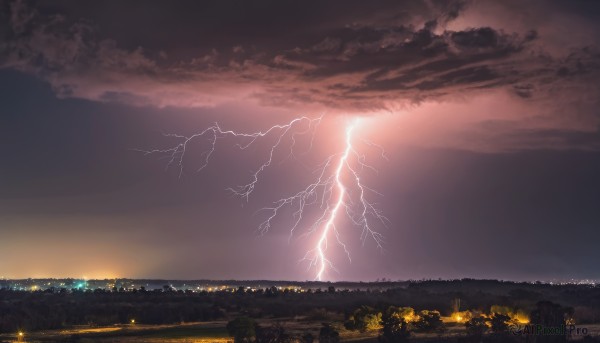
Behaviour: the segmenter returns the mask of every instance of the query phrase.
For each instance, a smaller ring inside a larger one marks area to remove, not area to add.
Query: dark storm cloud
[[[555,56],[545,50],[546,43],[533,27],[518,32],[494,27],[466,27],[448,30],[448,24],[458,20],[471,5],[463,1],[422,1],[398,2],[234,2],[177,2],[174,6],[151,2],[121,4],[117,2],[30,4],[18,1],[4,3],[3,43],[0,47],[3,66],[29,72],[48,80],[59,97],[77,97],[101,101],[117,101],[135,105],[195,107],[213,105],[236,98],[258,99],[264,104],[280,106],[306,106],[361,111],[388,110],[430,99],[440,100],[489,89],[505,89],[520,97],[546,96],[545,89],[552,87],[570,91],[565,82],[575,80],[591,93],[598,90],[595,82],[588,82],[598,75],[600,58],[594,42],[582,42],[566,56]],[[587,7],[582,8],[569,8],[575,15],[582,14]],[[506,6],[517,6],[517,2],[509,2]]]

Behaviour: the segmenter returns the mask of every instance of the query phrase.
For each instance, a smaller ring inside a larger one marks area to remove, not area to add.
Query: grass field
[[[228,335],[225,327],[227,321],[215,321],[213,322],[191,323],[172,325],[118,325],[106,327],[76,327],[65,330],[57,330],[26,333],[24,342],[77,342],[84,343],[97,342],[101,343],[116,342],[132,343],[136,342],[197,343],[229,343],[234,341]],[[288,333],[303,333],[310,332],[317,336],[321,323],[317,321],[310,321],[293,319],[279,320],[259,320],[259,324],[266,326],[277,323],[285,327]],[[338,325],[342,342],[363,343],[377,342],[377,332],[370,332],[362,333],[354,331],[349,331]],[[465,334],[464,326],[458,324],[446,326],[446,331],[442,334],[413,334],[413,341],[424,341],[431,342],[440,337],[457,337]],[[600,336],[600,324],[581,326],[587,328],[589,336]],[[16,335],[2,334],[0,338],[0,342],[16,342]],[[572,336],[571,340],[580,340],[582,336]]]
[[[74,328],[67,330],[57,330],[26,333],[26,342],[67,342],[71,341],[76,342],[203,342],[213,342],[224,343],[232,340],[228,336],[227,332],[225,328],[226,322],[209,322],[207,323],[196,323],[176,325],[142,325],[116,326],[96,328],[86,327]],[[13,342],[17,335],[0,335],[0,340],[4,341]]]

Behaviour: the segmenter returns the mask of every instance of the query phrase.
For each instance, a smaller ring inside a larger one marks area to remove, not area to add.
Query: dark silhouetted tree
[[[407,342],[410,335],[406,322],[402,316],[402,312],[394,307],[390,307],[382,316],[381,322],[382,328],[382,333],[379,337],[379,341],[383,343],[398,343]]]
[[[286,334],[284,329],[282,325],[278,324],[273,325],[268,327],[264,327],[256,326],[256,343],[282,343],[291,342],[291,337],[287,334]]]
[[[503,314],[495,313],[490,317],[491,330],[492,332],[498,334],[504,334],[508,332],[508,330],[511,318],[507,315]]]
[[[530,319],[532,325],[541,325],[542,329],[559,328],[566,325],[565,317],[569,314],[569,309],[561,307],[560,305],[547,301],[541,301],[536,304],[536,308],[531,312]],[[532,342],[539,343],[559,343],[566,342],[566,332],[565,335],[534,335]]]
[[[441,319],[440,313],[437,311],[432,311],[424,310],[419,312],[418,319],[414,323],[415,330],[421,332],[438,332],[444,330],[444,325]]]
[[[239,317],[227,323],[226,328],[230,336],[234,337],[234,343],[244,343],[252,342],[256,336],[256,324],[254,320],[250,318],[246,317]]]
[[[481,337],[487,332],[489,328],[487,324],[487,319],[482,316],[475,316],[466,322],[465,325],[466,331],[469,336],[477,337]]]
[[[319,343],[337,343],[340,341],[339,332],[328,323],[322,323],[322,326],[319,333]]]

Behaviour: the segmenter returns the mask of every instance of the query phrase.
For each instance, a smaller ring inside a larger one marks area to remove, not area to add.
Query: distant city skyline
[[[52,279],[24,279],[18,280],[0,279],[0,290],[8,290],[24,292],[41,292],[54,293],[77,292],[89,292],[99,290],[110,292],[134,292],[138,291],[161,292],[171,291],[206,292],[235,292],[241,290],[252,292],[275,288],[279,290],[286,290],[295,292],[318,291],[326,291],[331,287],[338,291],[349,290],[372,291],[390,289],[407,288],[411,284],[427,283],[436,282],[449,284],[454,282],[473,282],[522,285],[552,285],[557,286],[574,285],[595,287],[599,284],[598,280],[574,280],[558,282],[531,281],[489,280],[464,279],[456,280],[385,280],[355,282],[349,281],[297,281],[275,280],[174,280],[152,279],[133,279],[123,278],[90,280],[69,278],[65,279]]]

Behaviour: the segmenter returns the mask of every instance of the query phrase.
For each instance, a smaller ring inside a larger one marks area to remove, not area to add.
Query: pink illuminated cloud
[[[393,15],[383,11],[372,11],[345,23],[335,21],[321,27],[302,27],[300,37],[310,37],[289,42],[288,48],[265,44],[261,48],[251,43],[212,47],[185,58],[170,58],[170,51],[121,47],[117,37],[99,38],[94,26],[84,21],[69,22],[64,16],[43,14],[17,0],[9,5],[7,40],[0,44],[1,65],[36,75],[48,81],[59,98],[80,98],[104,102],[120,102],[135,106],[180,107],[188,108],[214,106],[234,101],[302,111],[367,115],[378,113],[399,114],[414,111],[414,118],[399,121],[429,133],[433,137],[420,143],[465,147],[472,140],[487,141],[476,145],[483,150],[510,150],[525,147],[560,147],[595,148],[584,138],[577,138],[575,143],[568,143],[573,135],[589,134],[597,129],[598,82],[600,54],[595,45],[593,34],[585,34],[592,23],[580,22],[569,45],[560,44],[568,39],[565,34],[558,35],[534,10],[545,7],[540,2],[523,5],[517,1],[503,3],[458,1],[439,4],[419,0]],[[576,22],[576,13],[559,17],[566,22]],[[517,18],[509,16],[519,6],[523,6],[523,13]],[[543,132],[542,136],[525,139],[529,132]]]

